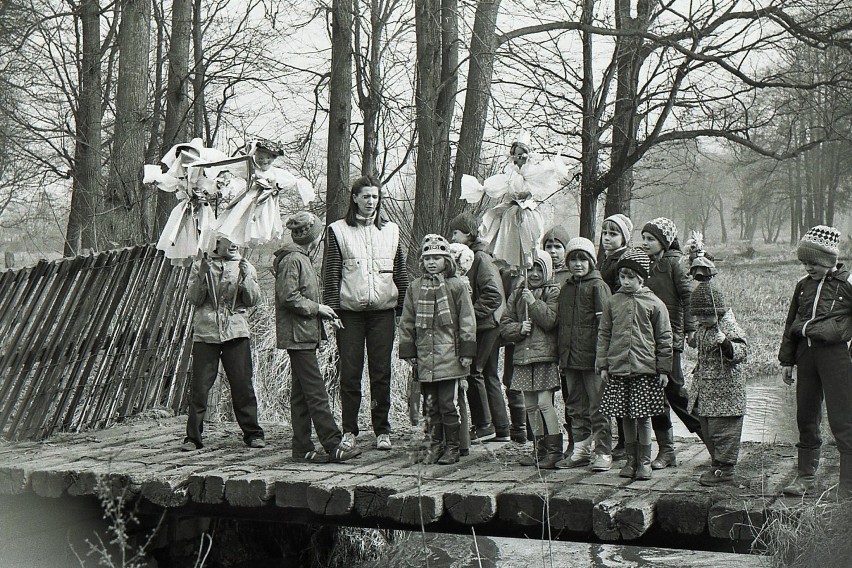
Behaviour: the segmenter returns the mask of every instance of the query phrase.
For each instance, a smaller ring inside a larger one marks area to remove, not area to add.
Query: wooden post
[[[10,251],[6,251],[4,254],[4,258],[5,268],[15,268],[15,257],[14,253]]]

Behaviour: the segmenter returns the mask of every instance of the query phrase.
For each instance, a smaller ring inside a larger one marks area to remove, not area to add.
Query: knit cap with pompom
[[[837,263],[839,255],[840,231],[833,227],[822,225],[818,225],[808,230],[799,242],[797,249],[797,256],[800,261],[818,265],[830,268],[834,268]]]

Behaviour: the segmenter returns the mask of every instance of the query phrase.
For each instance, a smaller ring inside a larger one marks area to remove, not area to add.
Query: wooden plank
[[[306,491],[306,495],[308,508],[315,514],[332,517],[348,515],[352,513],[355,505],[355,496],[358,485],[370,481],[374,478],[365,474],[342,474],[311,482]]]
[[[396,522],[415,528],[428,525],[439,520],[443,515],[444,508],[443,499],[444,493],[442,487],[429,484],[425,484],[389,496],[387,507],[382,516]]]
[[[690,535],[696,535],[705,534],[708,527],[707,520],[714,498],[709,494],[686,492],[661,494],[657,502],[657,521],[662,530],[672,533]]]
[[[393,495],[416,487],[419,482],[417,476],[401,475],[377,476],[370,480],[363,482],[356,487],[354,508],[356,513],[363,518],[388,518],[387,506],[389,498]]]
[[[500,520],[523,526],[533,526],[548,522],[549,516],[549,507],[551,498],[562,486],[553,482],[546,480],[527,481],[516,485],[500,493],[497,498],[498,515]]]
[[[596,504],[593,509],[592,520],[594,534],[603,541],[633,540],[642,536],[649,530],[655,520],[657,496],[653,493],[625,489],[610,496]]]
[[[549,504],[549,517],[551,529],[558,531],[564,530],[589,534],[593,532],[593,513],[595,506],[615,493],[616,489],[608,486],[572,484],[564,486],[552,495]]]
[[[711,536],[717,538],[752,542],[767,519],[766,507],[768,503],[744,502],[739,498],[725,499],[714,502],[708,513],[708,530]]]
[[[465,484],[451,483],[444,486],[444,506],[446,514],[456,522],[467,525],[474,525],[483,524],[491,521],[497,517],[498,507],[498,496],[505,488],[505,484],[495,483],[471,483]]]
[[[301,509],[308,509],[307,491],[311,484],[316,482],[320,482],[337,475],[336,473],[328,471],[308,470],[296,477],[276,480],[274,487],[275,504],[279,507]]]

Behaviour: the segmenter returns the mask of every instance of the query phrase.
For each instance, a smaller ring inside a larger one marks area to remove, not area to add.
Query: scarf
[[[427,329],[433,328],[436,310],[439,326],[452,326],[452,313],[450,308],[445,279],[443,274],[430,275],[426,274],[421,277],[421,294],[417,302],[416,308],[415,327]]]

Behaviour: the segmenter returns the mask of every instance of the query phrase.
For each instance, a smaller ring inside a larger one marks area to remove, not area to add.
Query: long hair
[[[359,194],[364,187],[374,187],[378,188],[379,198],[375,214],[374,225],[381,230],[386,221],[383,217],[381,212],[382,204],[382,189],[379,181],[371,175],[365,175],[356,179],[353,183],[351,189],[348,209],[344,217],[345,222],[350,226],[357,226],[358,224],[356,216],[359,211],[354,199]]]

